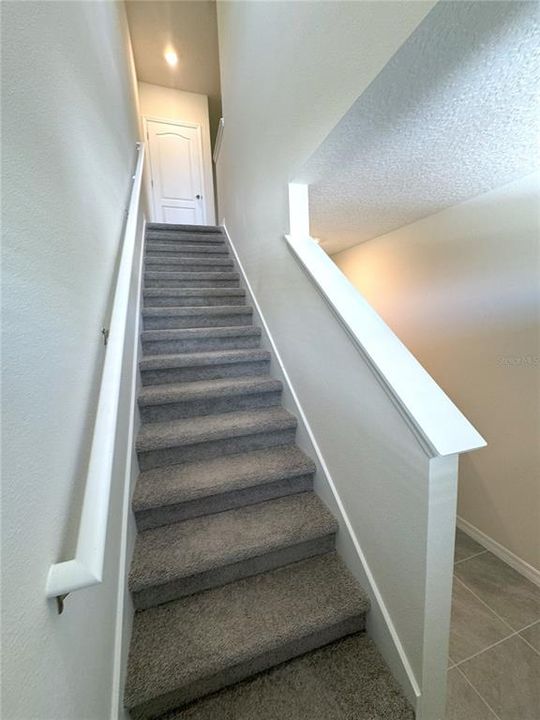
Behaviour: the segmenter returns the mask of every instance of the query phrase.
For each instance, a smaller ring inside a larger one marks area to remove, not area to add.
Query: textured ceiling
[[[127,0],[126,6],[138,80],[176,89],[208,95],[211,125],[215,131],[221,112],[218,43],[215,1],[199,0]],[[164,51],[170,44],[179,56],[178,66],[171,68],[164,60]]]
[[[310,183],[311,233],[322,240],[322,246],[329,254],[390,231],[535,170],[538,166],[540,37],[537,2],[457,2],[441,0],[359,98],[306,164],[294,181]]]

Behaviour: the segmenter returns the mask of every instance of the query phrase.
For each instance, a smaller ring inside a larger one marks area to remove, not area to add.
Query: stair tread
[[[187,253],[192,252],[198,255],[200,254],[204,255],[207,254],[228,255],[229,251],[225,243],[210,243],[206,245],[202,243],[194,243],[192,244],[188,242],[175,244],[163,242],[162,244],[157,240],[150,245],[146,245],[146,252],[171,254],[178,253]]]
[[[316,468],[312,460],[296,446],[286,446],[255,451],[179,465],[172,465],[142,472],[139,476],[133,498],[132,506],[135,513],[158,507],[192,501],[211,496],[286,479],[314,473]]]
[[[226,413],[222,414],[143,424],[137,438],[136,447],[139,452],[175,447],[216,440],[290,429],[296,427],[297,421],[295,417],[281,407],[273,407],[261,409]]]
[[[143,292],[144,297],[207,297],[211,296],[222,297],[243,297],[247,294],[243,288],[221,288],[217,287],[201,288],[172,288],[145,288]]]
[[[244,336],[260,336],[262,333],[260,327],[254,326],[222,326],[218,327],[213,327],[170,329],[145,330],[140,334],[143,342],[155,341],[178,340],[188,340],[204,338],[212,338]]]
[[[185,271],[155,270],[145,270],[144,277],[148,279],[197,280],[236,280],[240,278],[239,273],[232,271]]]
[[[178,224],[166,223],[150,222],[146,224],[146,231],[164,230],[169,231],[174,231],[179,233],[198,234],[215,234],[224,235],[223,230],[220,226],[208,225],[200,225]]]
[[[180,316],[203,316],[212,315],[216,316],[227,315],[250,315],[254,312],[252,307],[243,305],[220,305],[216,306],[200,306],[158,307],[144,308],[142,312],[143,317],[157,317]]]
[[[277,392],[282,391],[282,382],[269,376],[250,376],[244,377],[223,378],[159,384],[147,386],[141,389],[138,399],[139,406],[148,406],[203,399],[211,399],[223,397],[229,397],[241,394],[249,394]]]
[[[224,672],[240,664],[244,664],[349,620],[364,617],[370,602],[334,553],[329,553],[159,606],[135,614],[125,696],[127,707],[134,707]]]
[[[337,530],[337,522],[315,493],[306,492],[200,517],[140,532],[137,537],[129,582],[131,592],[205,572],[227,565],[235,563],[327,535],[333,535]]]
[[[153,255],[151,249],[145,253],[145,264],[160,264],[168,266],[175,265],[180,267],[184,265],[197,265],[206,266],[229,267],[233,267],[233,260],[229,257],[207,257],[203,256],[191,257],[170,257],[164,253]]]
[[[223,350],[217,350],[194,353],[193,352],[150,355],[145,355],[139,362],[141,371],[161,369],[210,366],[269,361],[271,356],[269,350],[249,349]]]
[[[383,720],[414,720],[415,714],[372,640],[364,633],[353,635],[289,661],[234,686],[225,688],[218,693],[202,699],[187,708],[170,712],[158,720],[245,720],[249,719],[266,720],[356,720],[378,719]]]

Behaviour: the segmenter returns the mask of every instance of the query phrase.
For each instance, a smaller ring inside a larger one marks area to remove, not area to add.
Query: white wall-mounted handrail
[[[328,256],[309,235],[309,206],[308,189],[305,184],[290,183],[289,188],[291,234],[286,236],[287,243],[357,345],[431,456],[444,456],[470,451],[486,445],[486,441],[463,415],[435,381]]]
[[[216,165],[218,160],[222,142],[223,138],[224,126],[224,118],[222,117],[219,121],[216,137],[213,155],[213,160]]]
[[[110,322],[110,329],[103,367],[79,529],[75,555],[74,559],[52,564],[47,575],[46,594],[48,598],[58,597],[61,611],[63,597],[73,591],[102,582],[111,490],[116,431],[124,345],[134,253],[139,216],[144,158],[144,143],[137,143],[138,154],[131,192]]]

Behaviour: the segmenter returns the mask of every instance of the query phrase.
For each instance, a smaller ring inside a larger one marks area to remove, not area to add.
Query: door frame
[[[202,140],[202,124],[178,119],[172,119],[148,115],[143,115],[143,129],[148,151],[148,166],[150,170],[147,186],[149,196],[154,220],[157,220],[157,211],[155,202],[154,189],[152,183],[154,176],[154,170],[152,166],[152,160],[149,141],[148,122],[153,122],[184,127],[197,130],[197,137],[199,156],[199,166],[203,196],[202,210],[203,220],[203,225],[208,223],[208,218],[213,216],[213,207],[208,203],[213,203],[213,198],[209,198],[206,189],[208,186],[208,180],[213,184],[213,177],[207,178],[207,173],[205,167]]]

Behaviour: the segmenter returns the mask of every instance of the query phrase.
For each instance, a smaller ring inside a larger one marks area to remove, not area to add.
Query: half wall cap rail
[[[441,388],[367,301],[347,279],[335,264],[309,234],[309,207],[308,186],[292,182],[289,187],[290,225],[291,233],[285,237],[289,247],[359,349],[428,454],[434,457],[450,455],[469,451],[485,446],[486,441],[454,404]]]

